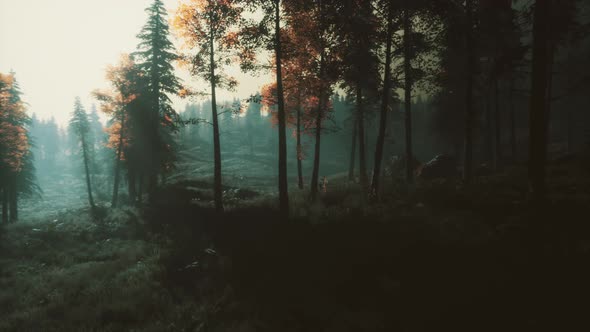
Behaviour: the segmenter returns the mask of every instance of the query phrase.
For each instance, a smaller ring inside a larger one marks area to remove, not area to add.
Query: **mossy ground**
[[[62,212],[51,216],[2,226],[0,240],[0,331],[438,331],[547,331],[586,330],[590,325],[586,319],[590,292],[590,224],[588,220],[590,201],[590,177],[585,164],[576,161],[553,165],[548,169],[550,200],[542,209],[531,209],[527,199],[526,170],[519,166],[507,168],[497,176],[481,177],[469,187],[454,179],[418,182],[411,187],[388,177],[381,200],[362,204],[359,186],[338,175],[329,178],[328,190],[317,204],[309,205],[305,192],[291,191],[292,220],[280,220],[273,194],[226,187],[227,212],[220,216],[211,210],[209,182],[189,180],[166,186],[156,204],[139,209],[127,207],[105,211],[99,218],[92,218],[85,208]]]

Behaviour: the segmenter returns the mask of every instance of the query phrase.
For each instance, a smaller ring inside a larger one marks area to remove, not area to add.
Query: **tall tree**
[[[142,165],[149,163],[150,157],[144,145],[151,130],[143,115],[147,98],[141,98],[147,84],[143,71],[135,64],[131,56],[123,54],[118,65],[108,67],[106,76],[112,87],[112,91],[94,91],[94,97],[101,102],[101,111],[110,117],[109,136],[107,145],[115,150],[113,191],[111,204],[112,208],[118,206],[118,196],[120,183],[121,165],[124,158],[128,172],[128,180],[130,201],[134,202],[136,198],[136,182],[141,187],[145,177],[145,171]],[[138,203],[141,203],[141,190],[139,190]]]
[[[465,96],[465,124],[463,174],[463,178],[466,183],[471,183],[473,178],[473,137],[474,115],[474,107],[473,98],[475,62],[474,29],[474,20],[473,16],[474,8],[473,0],[466,0],[465,5],[465,27],[466,62],[466,68],[465,73],[466,77]]]
[[[385,3],[386,10],[382,15],[385,19],[385,24],[386,28],[385,35],[386,41],[385,52],[384,77],[382,91],[382,97],[379,124],[379,128],[375,153],[375,158],[371,191],[377,196],[379,192],[379,179],[381,171],[381,167],[385,142],[387,118],[387,113],[389,109],[390,97],[392,85],[391,71],[392,61],[392,49],[394,29],[393,21],[394,11],[391,1]]]
[[[32,162],[31,147],[27,126],[31,120],[26,113],[25,105],[21,98],[21,92],[14,73],[7,75],[0,73],[0,184],[2,207],[2,222],[16,222],[18,218],[18,193],[30,190],[34,185],[34,171]]]
[[[177,94],[181,89],[180,83],[174,73],[173,61],[178,59],[173,45],[169,38],[169,27],[167,21],[167,13],[162,0],[154,0],[151,6],[146,9],[148,20],[138,36],[140,40],[138,51],[134,54],[137,58],[138,65],[145,73],[148,84],[146,97],[149,101],[150,112],[148,118],[150,131],[148,148],[151,155],[149,163],[149,177],[148,190],[151,197],[157,185],[158,177],[165,168],[166,160],[170,160],[173,152],[170,148],[171,140],[171,131],[176,129],[173,120],[177,115],[172,107],[169,95]]]
[[[237,83],[234,79],[225,75],[219,70],[221,65],[231,62],[231,52],[235,46],[235,33],[230,33],[233,27],[240,17],[241,9],[235,5],[234,1],[228,0],[221,1],[205,0],[192,0],[187,3],[181,4],[176,14],[174,23],[179,35],[184,39],[186,47],[197,48],[197,53],[185,56],[185,62],[190,66],[191,74],[201,77],[210,83],[211,99],[211,108],[213,131],[214,155],[214,197],[215,207],[218,212],[223,211],[222,188],[221,155],[219,121],[218,117],[216,91],[217,87],[233,89]]]
[[[76,136],[82,150],[84,170],[85,170],[88,199],[91,208],[95,208],[95,205],[92,193],[92,189],[90,177],[89,163],[90,159],[89,151],[90,149],[89,143],[90,125],[87,114],[82,105],[79,97],[77,97],[75,101],[74,107],[69,124],[72,131]]]
[[[363,0],[359,1],[346,1],[339,7],[335,7],[340,13],[337,17],[337,26],[339,45],[342,49],[339,51],[342,55],[343,81],[342,86],[353,96],[356,102],[354,115],[353,136],[357,136],[358,140],[359,163],[360,181],[364,191],[368,190],[367,155],[365,137],[367,115],[377,97],[380,78],[378,64],[379,64],[378,49],[379,22],[375,14],[372,1]]]
[[[315,139],[313,168],[310,188],[312,201],[317,198],[319,180],[321,135],[326,128],[325,121],[331,108],[330,99],[334,85],[341,76],[341,52],[340,41],[336,33],[338,18],[342,2],[326,0],[304,2],[300,1],[293,1],[285,2],[284,6],[289,26],[293,30],[294,34],[301,37],[302,45],[305,49],[308,56],[310,66],[307,71],[314,79],[310,81],[308,87],[314,91],[317,97],[317,106],[314,123]]]
[[[549,58],[548,49],[548,34],[550,30],[550,6],[549,1],[543,0],[536,0],[534,10],[533,35],[533,58],[531,84],[531,98],[529,116],[529,126],[530,130],[529,147],[529,157],[528,174],[532,201],[539,206],[545,201],[546,190],[545,181],[545,174],[547,130],[546,130],[548,78],[548,62]]]
[[[286,137],[287,117],[287,112],[285,108],[284,74],[283,70],[284,54],[289,49],[283,46],[283,29],[280,24],[284,21],[282,13],[282,5],[285,1],[277,0],[241,0],[247,10],[252,12],[263,13],[259,20],[244,20],[240,36],[242,48],[242,68],[246,70],[260,70],[259,66],[255,66],[256,58],[255,53],[257,49],[264,49],[274,53],[272,68],[274,69],[276,81],[276,93],[278,129],[278,173],[279,205],[281,213],[287,217],[289,213],[288,182],[287,175],[287,141]]]

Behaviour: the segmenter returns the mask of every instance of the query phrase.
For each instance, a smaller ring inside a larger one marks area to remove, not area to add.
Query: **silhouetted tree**
[[[140,40],[139,49],[133,56],[137,56],[137,62],[140,69],[145,72],[147,89],[145,97],[148,101],[150,112],[148,117],[149,121],[150,134],[143,138],[150,140],[146,147],[151,155],[149,162],[148,179],[149,177],[148,190],[151,197],[157,185],[158,175],[164,173],[173,158],[172,141],[171,132],[175,130],[174,121],[177,115],[172,106],[168,95],[177,94],[181,89],[180,84],[174,73],[173,61],[178,59],[173,45],[169,38],[169,29],[167,21],[167,13],[162,0],[154,0],[151,6],[146,9],[148,16],[148,21],[138,36]]]
[[[219,121],[218,117],[216,91],[217,87],[226,87],[232,90],[237,83],[233,78],[223,75],[222,71],[217,70],[221,65],[230,61],[229,53],[235,46],[235,33],[231,34],[231,30],[239,18],[241,11],[232,1],[193,0],[188,3],[180,5],[175,17],[175,27],[187,46],[197,48],[197,53],[184,56],[184,61],[190,66],[191,74],[201,77],[210,83],[211,95],[214,154],[214,195],[215,207],[218,212],[223,211],[222,190],[221,155]]]
[[[92,191],[89,166],[90,160],[90,148],[89,143],[90,129],[90,125],[87,114],[82,105],[79,97],[77,97],[75,101],[74,107],[69,124],[71,131],[75,134],[80,146],[83,156],[83,165],[85,170],[88,199],[91,208],[95,207]]]

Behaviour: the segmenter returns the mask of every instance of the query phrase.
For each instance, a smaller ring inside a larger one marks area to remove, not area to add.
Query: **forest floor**
[[[36,208],[24,205],[21,222],[0,227],[0,331],[443,331],[589,331],[590,265],[590,167],[586,161],[568,160],[550,165],[548,172],[550,198],[545,207],[532,209],[527,200],[526,170],[521,166],[508,168],[496,175],[478,178],[475,184],[465,186],[455,179],[419,181],[411,188],[398,181],[387,181],[381,201],[362,204],[359,186],[338,175],[330,176],[328,189],[317,204],[309,205],[304,194],[294,189],[291,194],[292,219],[287,223],[278,217],[274,194],[258,190],[257,186],[225,187],[226,212],[221,216],[212,211],[209,179],[180,178],[163,188],[155,204],[141,208],[99,209],[93,216],[86,207],[60,207],[49,202],[46,215],[32,213]]]

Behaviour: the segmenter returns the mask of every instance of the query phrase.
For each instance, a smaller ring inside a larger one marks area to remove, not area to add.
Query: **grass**
[[[590,185],[590,173],[576,163],[552,164],[548,171],[550,198],[542,212],[529,209],[525,172],[522,167],[508,168],[498,175],[478,178],[475,184],[466,186],[456,179],[417,182],[413,187],[386,178],[382,199],[362,204],[360,187],[341,174],[329,178],[328,189],[316,204],[309,204],[307,191],[291,190],[291,222],[280,221],[275,194],[229,186],[225,189],[226,213],[216,214],[210,204],[211,196],[209,179],[184,180],[164,187],[155,205],[140,210],[128,207],[106,211],[101,219],[92,219],[86,209],[77,209],[29,222],[5,225],[0,229],[0,331],[424,331],[443,330],[466,331],[505,331],[584,330],[586,307],[576,303],[590,296],[588,261],[590,257],[590,227],[587,222]]]

